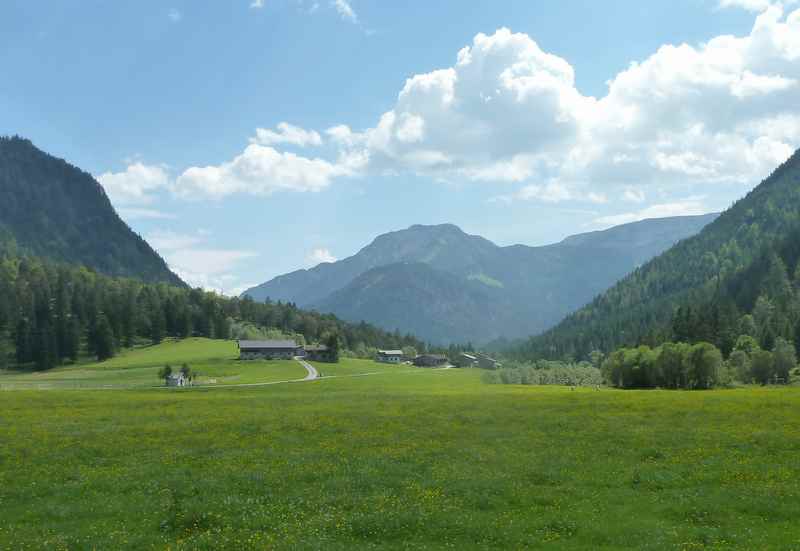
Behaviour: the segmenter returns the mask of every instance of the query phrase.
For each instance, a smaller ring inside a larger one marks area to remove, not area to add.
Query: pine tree
[[[339,362],[340,350],[340,343],[338,335],[332,332],[327,339],[325,343],[327,347],[328,351],[328,357],[330,362],[337,363]]]
[[[56,336],[49,323],[44,322],[34,330],[33,347],[33,358],[37,370],[45,370],[53,368],[57,363],[58,359],[57,342]]]
[[[81,326],[77,318],[73,316],[69,321],[65,343],[65,347],[62,351],[63,357],[68,358],[74,362],[77,361],[80,350]]]
[[[33,357],[31,337],[31,329],[28,319],[23,317],[18,320],[15,333],[16,357],[17,364],[22,365],[27,364],[33,361]]]
[[[165,332],[165,319],[163,310],[156,304],[153,311],[151,312],[150,321],[150,337],[153,344],[160,344],[163,340]]]
[[[94,330],[94,351],[99,362],[114,357],[115,351],[114,334],[110,323],[104,312],[99,312]]]

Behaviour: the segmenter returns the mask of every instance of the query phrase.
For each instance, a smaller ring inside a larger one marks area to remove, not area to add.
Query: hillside
[[[800,150],[763,182],[695,236],[676,245],[637,270],[545,334],[532,338],[517,348],[516,354],[525,357],[584,357],[594,349],[608,351],[618,347],[660,342],[676,336],[673,326],[673,317],[679,307],[694,308],[692,323],[699,334],[727,349],[737,330],[738,316],[750,313],[758,297],[764,295],[779,309],[790,309],[794,303],[775,295],[774,289],[797,270],[797,229],[800,222]],[[773,326],[773,331],[789,334],[788,330]],[[792,316],[788,316],[782,326],[793,322]],[[777,276],[765,277],[771,271]]]
[[[256,300],[282,300],[331,312],[350,320],[367,320],[387,329],[408,331],[435,342],[486,342],[499,337],[519,337],[547,329],[569,312],[581,306],[635,268],[680,240],[696,233],[717,215],[648,220],[570,237],[557,244],[540,247],[517,245],[501,247],[481,237],[467,234],[454,225],[416,226],[380,236],[355,255],[340,261],[286,274],[245,292]],[[415,267],[391,268],[408,262]]]
[[[22,252],[63,262],[88,266],[108,275],[134,277],[149,282],[166,282],[179,285],[184,284],[167,266],[162,258],[118,216],[101,186],[91,175],[36,148],[30,141],[19,138],[0,138],[0,240],[7,243],[13,240]]]
[[[502,323],[510,320],[499,319],[505,314],[497,290],[477,282],[465,280],[445,271],[434,269],[423,263],[399,263],[375,268],[359,276],[349,284],[313,306],[322,311],[336,312],[339,317],[352,321],[365,321],[391,330],[422,335],[434,342],[451,342],[454,335],[459,335],[462,342],[479,341],[484,338],[487,323]]]

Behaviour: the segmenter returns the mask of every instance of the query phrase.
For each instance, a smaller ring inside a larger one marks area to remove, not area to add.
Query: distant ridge
[[[629,272],[680,240],[693,235],[718,215],[704,215],[647,220],[570,237],[557,244],[540,247],[517,245],[501,247],[482,237],[467,234],[453,224],[429,226],[419,225],[381,235],[355,255],[334,263],[325,263],[308,270],[299,270],[276,278],[243,293],[257,300],[269,299],[286,301],[332,313],[351,321],[367,321],[389,330],[408,332],[437,343],[464,342],[484,343],[500,337],[520,337],[545,330],[610,286]]]

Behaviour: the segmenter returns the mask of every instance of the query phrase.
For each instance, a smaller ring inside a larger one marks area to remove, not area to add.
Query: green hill
[[[553,329],[516,347],[516,355],[527,357],[584,357],[594,349],[608,351],[618,347],[660,343],[671,338],[711,340],[725,349],[730,347],[730,340],[741,332],[741,316],[754,311],[758,297],[764,296],[781,315],[763,322],[772,332],[788,337],[800,314],[795,297],[779,296],[781,286],[788,285],[789,275],[796,273],[800,217],[800,150],[777,169],[762,183],[695,236],[681,242],[635,271],[592,302],[569,316]],[[760,327],[757,332],[763,333],[768,328]],[[683,319],[677,319],[678,308]]]
[[[62,262],[87,266],[107,275],[133,277],[148,282],[165,282],[183,286],[179,277],[170,271],[166,263],[141,236],[133,232],[117,214],[99,183],[89,174],[36,148],[30,141],[18,137],[8,138],[0,137],[0,245],[14,243],[22,252]]]

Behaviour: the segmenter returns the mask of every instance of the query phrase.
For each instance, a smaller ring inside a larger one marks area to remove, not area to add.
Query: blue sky
[[[643,218],[721,210],[750,189],[800,144],[800,8],[795,1],[739,0],[607,1],[603,2],[302,0],[154,1],[5,1],[0,8],[0,133],[23,135],[45,150],[91,172],[103,184],[121,215],[159,250],[173,268],[192,283],[232,293],[285,272],[353,254],[379,234],[417,224],[452,222],[501,244],[547,244],[572,234]]]

